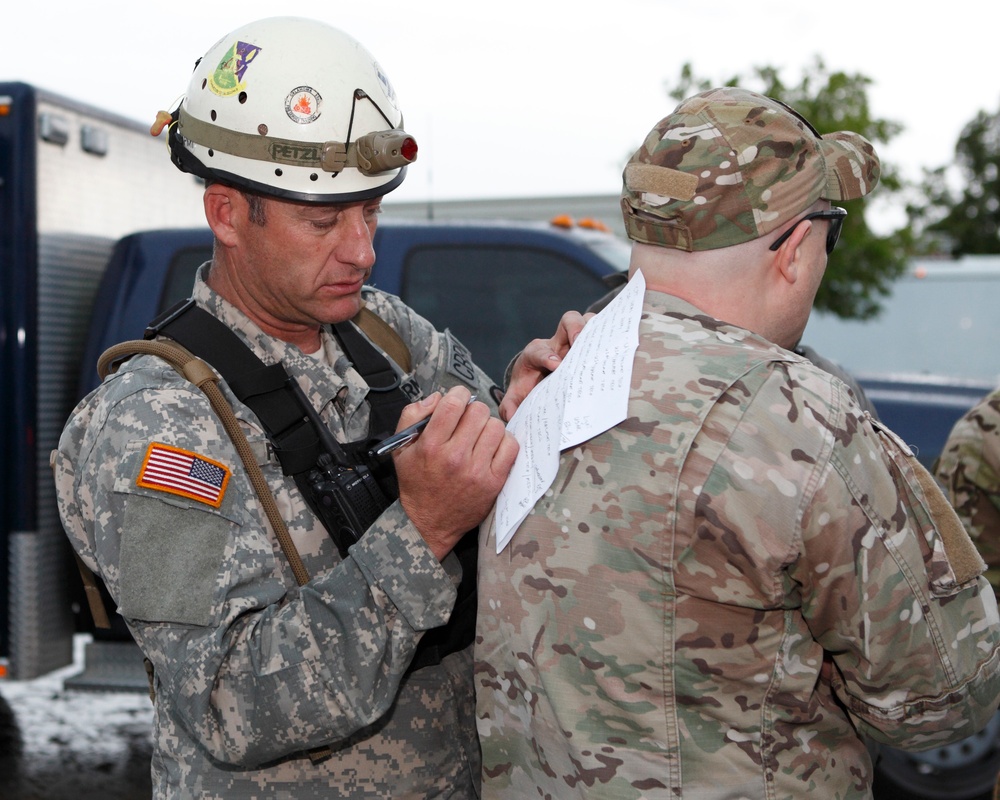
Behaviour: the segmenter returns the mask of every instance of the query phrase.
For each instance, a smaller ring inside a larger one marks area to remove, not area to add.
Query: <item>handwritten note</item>
[[[497,500],[495,517],[496,553],[500,553],[509,542],[518,527],[551,484],[558,471],[559,452],[594,437],[624,420],[626,416],[634,354],[638,344],[638,329],[645,285],[642,274],[638,271],[619,295],[587,324],[558,368],[529,394],[507,426],[521,447],[511,472]]]

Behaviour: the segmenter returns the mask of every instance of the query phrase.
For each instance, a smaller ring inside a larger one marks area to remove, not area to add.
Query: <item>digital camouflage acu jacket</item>
[[[153,785],[156,798],[380,798],[477,797],[480,761],[475,734],[470,648],[403,678],[421,632],[446,622],[455,599],[456,563],[438,563],[397,503],[388,508],[345,561],[272,455],[258,421],[224,386],[312,580],[299,589],[237,455],[205,396],[164,362],[143,355],[130,360],[75,409],[60,440],[55,466],[61,515],[75,549],[107,585],[136,640],[155,668],[156,704]],[[207,287],[200,275],[194,291],[197,302],[232,327],[267,364],[281,360],[340,441],[363,439],[368,433],[367,388],[330,336],[323,335],[327,365],[266,335]],[[417,384],[424,393],[468,381],[484,400],[492,383],[482,372],[470,371],[467,351],[449,335],[439,333],[394,297],[371,291],[367,304],[397,330],[411,351]],[[328,744],[334,755],[315,764],[305,752]]]
[[[647,292],[627,416],[620,425],[561,455],[557,478],[499,556],[487,526],[481,546],[476,670],[477,714],[484,761],[483,798],[679,798],[755,800],[812,797],[830,800],[871,797],[872,765],[861,734],[896,746],[928,748],[968,736],[988,721],[1000,698],[1000,629],[995,598],[980,573],[983,565],[932,481],[917,485],[917,463],[907,449],[859,410],[843,383],[805,360],[742,329],[715,320],[675,297]]]

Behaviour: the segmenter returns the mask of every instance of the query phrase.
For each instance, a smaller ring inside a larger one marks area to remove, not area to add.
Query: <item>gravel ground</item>
[[[62,681],[81,670],[83,648],[90,637],[78,636],[75,643],[76,661],[74,665],[34,680],[0,682],[0,800],[149,800],[151,793],[150,774],[152,706],[147,695],[138,693],[66,691]]]

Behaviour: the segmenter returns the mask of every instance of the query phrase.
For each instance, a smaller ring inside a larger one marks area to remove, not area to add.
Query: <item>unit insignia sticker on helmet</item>
[[[308,86],[299,86],[292,90],[286,98],[285,103],[285,109],[291,121],[301,124],[307,124],[312,122],[320,116],[320,106],[322,99],[321,95],[314,89]]]
[[[261,48],[253,44],[237,41],[229,49],[208,80],[209,86],[214,93],[224,97],[232,95],[244,88],[243,77],[253,59],[259,54]]]

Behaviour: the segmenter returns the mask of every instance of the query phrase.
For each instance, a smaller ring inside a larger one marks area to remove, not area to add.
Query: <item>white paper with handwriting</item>
[[[506,427],[520,444],[519,454],[495,505],[496,553],[502,552],[518,527],[551,484],[558,470],[559,453],[607,430],[625,419],[645,286],[641,272],[636,272],[625,288],[587,324],[558,368],[528,395]]]

